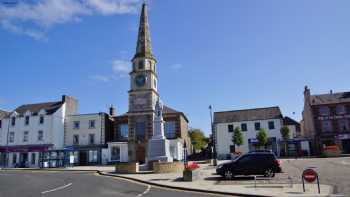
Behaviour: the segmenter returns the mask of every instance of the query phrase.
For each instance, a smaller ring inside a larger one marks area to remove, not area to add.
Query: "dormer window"
[[[44,115],[40,115],[39,120],[39,124],[43,124],[44,122]]]
[[[30,116],[29,118],[29,116],[25,116],[25,125],[29,125]]]

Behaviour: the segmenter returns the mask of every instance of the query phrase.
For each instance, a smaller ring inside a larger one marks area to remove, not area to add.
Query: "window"
[[[230,145],[230,153],[235,153],[235,145]]]
[[[243,163],[241,164],[245,163],[245,164],[250,162],[251,160],[252,162],[252,156],[248,156],[250,155],[246,156],[245,156],[240,159],[239,158],[239,163]]]
[[[91,129],[95,128],[95,120],[89,120],[89,128]]]
[[[330,110],[329,107],[325,106],[321,106],[320,108],[319,106],[319,115],[322,116],[328,116],[330,114]]]
[[[2,127],[2,120],[0,120],[0,130]]]
[[[11,120],[11,125],[14,126],[15,126],[16,121],[16,117],[12,117]]]
[[[228,126],[228,132],[233,132],[234,130],[234,128],[232,124],[231,124],[229,125]]]
[[[79,143],[79,135],[74,135],[73,138],[73,143],[74,145],[78,145]]]
[[[89,144],[95,144],[95,134],[89,134]]]
[[[89,153],[89,162],[92,163],[96,163],[98,160],[98,154],[97,150],[90,150]]]
[[[30,116],[29,118],[29,116],[25,116],[25,125],[29,125]]]
[[[138,65],[138,69],[144,69],[144,62],[143,61],[139,61]]]
[[[24,131],[23,140],[23,142],[28,142],[28,139],[29,131]]]
[[[165,129],[165,134],[166,138],[167,138],[171,139],[176,137],[175,122],[176,121],[167,121],[166,123],[165,121],[164,127],[165,127],[164,131]]]
[[[43,141],[43,132],[44,131],[40,130],[38,132],[38,139],[37,137],[38,141]]]
[[[43,124],[44,122],[44,116],[42,115],[40,115],[39,120],[39,124]]]
[[[347,131],[349,131],[349,123],[347,119],[342,119],[338,120],[338,127],[340,132]]]
[[[341,115],[346,114],[346,109],[344,105],[337,105],[336,108],[336,113],[337,115]]]
[[[121,124],[120,127],[120,138],[124,139],[128,139],[128,124]]]
[[[260,130],[261,129],[260,122],[255,122],[254,126],[255,124],[255,130]]]
[[[270,130],[275,129],[274,121],[269,121],[268,123],[268,127]]]
[[[242,123],[241,126],[241,130],[243,131],[247,131],[247,124],[246,123]]]
[[[332,122],[328,120],[323,121],[321,122],[322,126],[321,124],[322,128],[323,133],[324,132],[328,132],[332,131]]]
[[[13,164],[17,163],[17,153],[14,153],[12,158],[12,162]]]
[[[14,132],[10,132],[9,135],[9,142],[12,143],[14,142],[15,133]]]
[[[73,129],[79,129],[80,127],[80,121],[74,121],[73,124]]]
[[[136,136],[137,140],[139,140],[144,139],[145,135],[145,122],[136,122]]]
[[[36,161],[36,154],[34,153],[32,153],[31,158],[31,164],[34,165],[35,165]]]
[[[114,161],[120,161],[120,147],[118,146],[113,146],[111,150],[111,160]]]

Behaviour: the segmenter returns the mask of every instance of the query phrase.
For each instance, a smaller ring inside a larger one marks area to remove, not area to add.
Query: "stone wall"
[[[156,173],[167,173],[182,172],[184,168],[183,163],[181,162],[154,162],[153,165],[153,171]]]
[[[117,163],[115,166],[115,172],[120,173],[138,173],[139,171],[139,163],[135,162],[130,162],[128,163]]]

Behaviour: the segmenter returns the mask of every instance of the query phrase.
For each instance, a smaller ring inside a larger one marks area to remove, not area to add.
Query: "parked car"
[[[277,173],[283,172],[281,167],[280,162],[277,158],[274,153],[270,152],[252,152],[243,155],[234,160],[230,162],[219,165],[216,170],[217,174],[221,175],[227,179],[231,179],[237,175],[263,175],[266,177],[274,177],[276,172]]]

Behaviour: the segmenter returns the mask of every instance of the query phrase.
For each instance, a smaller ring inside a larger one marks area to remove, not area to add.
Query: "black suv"
[[[263,175],[266,177],[274,177],[276,172],[277,173],[283,172],[280,165],[280,161],[276,157],[274,153],[270,152],[252,152],[243,155],[239,157],[233,161],[219,165],[216,170],[217,174],[221,175],[227,179],[232,179],[236,175]]]

